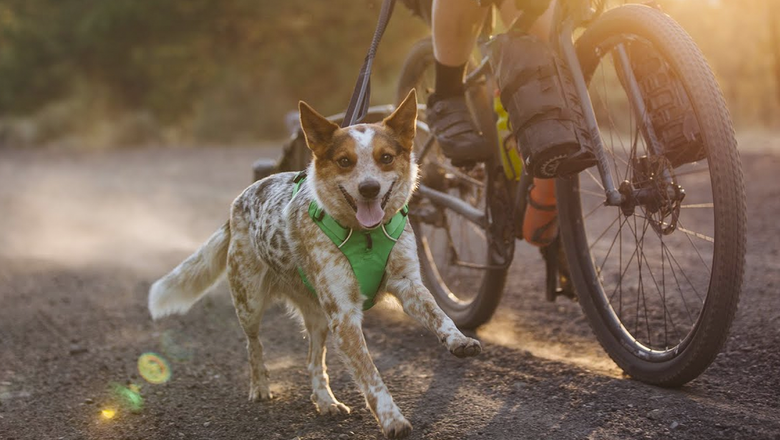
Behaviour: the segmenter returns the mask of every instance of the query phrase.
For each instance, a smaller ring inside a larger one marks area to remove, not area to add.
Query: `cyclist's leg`
[[[466,104],[462,82],[467,63],[473,50],[479,30],[489,8],[479,6],[476,0],[433,0],[432,30],[435,64],[435,90],[428,100],[427,118],[444,153],[456,163],[488,159],[489,152],[479,131],[472,121]]]
[[[459,67],[464,70],[471,55],[482,24],[488,11],[488,7],[480,7],[476,0],[433,0],[432,33],[434,49],[434,56],[437,63],[449,67]],[[464,71],[461,71],[461,80]]]
[[[531,27],[529,33],[544,41],[549,41],[550,34],[552,27],[552,22],[554,11],[554,7],[558,0],[551,0],[547,9]],[[509,26],[515,19],[519,17],[520,13],[516,5],[517,1],[505,0],[501,2],[499,9],[499,14],[505,26]]]

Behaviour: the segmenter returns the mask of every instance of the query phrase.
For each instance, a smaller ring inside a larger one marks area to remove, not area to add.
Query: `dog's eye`
[[[394,157],[392,155],[388,154],[383,154],[380,158],[380,162],[383,164],[390,164],[394,161]]]
[[[343,168],[348,168],[352,164],[349,158],[343,157],[339,159],[338,158],[337,163],[338,165]]]

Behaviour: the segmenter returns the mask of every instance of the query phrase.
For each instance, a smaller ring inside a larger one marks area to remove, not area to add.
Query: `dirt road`
[[[248,183],[251,162],[272,149],[150,149],[92,153],[0,151],[0,439],[342,439],[381,438],[380,431],[332,350],[328,361],[334,394],[354,411],[347,417],[319,418],[309,400],[310,389],[305,364],[307,343],[299,326],[280,309],[270,310],[261,328],[276,399],[255,405],[246,401],[248,378],[244,340],[223,284],[185,316],[152,322],[145,307],[148,285],[188,255],[225,220],[230,201]],[[576,303],[544,303],[542,266],[536,250],[520,244],[502,306],[492,321],[477,332],[485,347],[482,356],[464,361],[450,356],[429,333],[396,310],[380,306],[366,315],[365,332],[371,352],[397,403],[415,427],[411,438],[442,439],[605,439],[609,438],[780,439],[780,221],[780,154],[752,151],[742,154],[748,186],[749,234],[746,281],[738,314],[727,347],[705,374],[680,390],[665,390],[625,378],[596,343]],[[171,378],[153,385],[138,374],[138,358],[151,351],[166,359]]]

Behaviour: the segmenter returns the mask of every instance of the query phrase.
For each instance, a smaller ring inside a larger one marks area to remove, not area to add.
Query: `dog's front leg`
[[[422,283],[421,279],[413,274],[405,274],[392,277],[387,282],[387,290],[398,298],[405,312],[435,334],[446,348],[457,357],[468,357],[478,355],[481,351],[481,344],[476,340],[462,334],[451,319],[444,313],[435,301],[431,293]]]
[[[385,435],[389,438],[400,438],[410,434],[412,426],[401,413],[383,381],[370,356],[362,330],[362,313],[358,310],[333,314],[330,323],[331,330],[334,336],[335,343],[342,353],[346,364],[363,394],[369,407],[381,426]]]

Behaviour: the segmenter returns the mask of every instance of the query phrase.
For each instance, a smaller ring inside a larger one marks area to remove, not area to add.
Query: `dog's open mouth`
[[[379,225],[384,217],[384,210],[388,202],[396,181],[393,181],[385,194],[381,199],[377,198],[364,201],[355,199],[339,184],[339,188],[343,196],[356,213],[356,217],[361,226],[368,229],[373,228]]]

